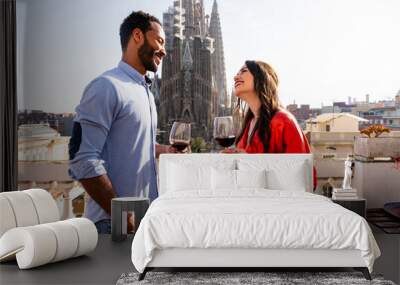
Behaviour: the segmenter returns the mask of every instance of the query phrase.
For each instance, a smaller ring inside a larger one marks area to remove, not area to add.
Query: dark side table
[[[339,199],[332,199],[333,202],[338,204],[345,208],[350,210],[358,214],[364,218],[366,218],[366,199],[360,198],[356,199],[349,200]]]
[[[127,216],[128,212],[133,212],[135,221],[135,228],[137,229],[148,208],[150,203],[148,198],[136,197],[122,197],[120,198],[113,198],[111,204],[111,235],[113,241],[124,241],[127,237]]]

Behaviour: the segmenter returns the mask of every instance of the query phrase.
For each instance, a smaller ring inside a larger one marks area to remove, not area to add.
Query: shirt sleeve
[[[79,105],[76,108],[76,114],[75,121],[81,124],[81,141],[79,149],[74,158],[70,160],[69,171],[71,177],[77,180],[99,176],[107,173],[104,162],[101,158],[101,154],[107,137],[113,122],[117,115],[119,102],[115,88],[109,80],[103,77],[100,77],[91,82],[85,90]]]

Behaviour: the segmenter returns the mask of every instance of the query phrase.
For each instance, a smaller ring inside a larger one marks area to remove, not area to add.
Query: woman
[[[266,63],[259,61],[246,61],[244,66],[239,71],[234,78],[234,82],[235,94],[238,98],[238,107],[242,99],[247,103],[248,109],[245,115],[242,128],[236,139],[236,149],[224,151],[226,152],[267,153],[310,153],[310,148],[307,140],[305,136],[293,115],[287,111],[281,106],[277,92],[278,82],[278,78],[276,73],[271,66]],[[314,189],[316,185],[316,177],[314,168]]]

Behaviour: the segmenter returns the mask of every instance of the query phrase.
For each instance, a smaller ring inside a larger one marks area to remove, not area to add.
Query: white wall
[[[359,129],[359,125],[358,121],[352,118],[345,116],[339,116],[339,117],[329,122],[331,126],[331,128],[330,128],[332,132],[357,132]]]
[[[360,196],[367,199],[367,208],[382,208],[385,203],[392,202],[400,202],[400,166],[395,164],[394,162],[367,162],[355,161],[354,172],[354,177],[352,187],[357,189]]]

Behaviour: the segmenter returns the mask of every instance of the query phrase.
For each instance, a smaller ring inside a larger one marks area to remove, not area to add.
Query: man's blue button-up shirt
[[[157,187],[155,152],[157,117],[155,102],[143,75],[121,60],[117,67],[106,72],[92,81],[86,88],[79,104],[76,108],[76,114],[75,121],[80,123],[82,131],[79,149],[70,163],[70,175],[77,180],[94,177],[107,174],[118,197],[135,196],[149,197],[151,201],[158,196]],[[96,202],[90,198],[84,215],[94,222],[110,218]]]

